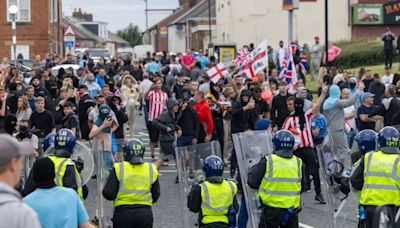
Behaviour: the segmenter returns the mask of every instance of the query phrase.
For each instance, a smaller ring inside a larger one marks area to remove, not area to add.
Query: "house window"
[[[51,17],[50,21],[53,22],[57,22],[58,18],[58,0],[51,0]]]
[[[16,21],[19,22],[30,22],[31,20],[31,0],[7,0],[7,6],[5,10],[8,15],[7,20],[9,22],[11,22],[11,14],[8,13],[8,10],[9,6],[14,5],[15,5],[18,7],[18,11],[16,15]]]

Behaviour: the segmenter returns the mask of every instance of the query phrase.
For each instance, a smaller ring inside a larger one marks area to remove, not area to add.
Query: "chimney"
[[[93,20],[93,15],[85,12],[84,13],[80,7],[77,12],[76,10],[75,10],[72,15],[75,18],[79,20],[87,21],[88,22],[92,22]]]

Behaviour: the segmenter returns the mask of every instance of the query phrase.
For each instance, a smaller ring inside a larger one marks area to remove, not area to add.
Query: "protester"
[[[311,54],[310,69],[310,73],[312,77],[313,81],[314,80],[317,78],[317,74],[320,68],[322,58],[323,48],[319,41],[319,36],[315,36],[314,39],[315,43],[311,46]]]
[[[164,92],[161,89],[162,83],[162,79],[157,77],[154,81],[155,84],[151,85],[151,86],[147,92],[145,92],[144,97],[148,99],[149,109],[147,127],[149,133],[150,141],[150,145],[149,143],[152,160],[153,159],[155,159],[154,150],[159,138],[159,131],[157,128],[153,127],[153,122],[166,108],[166,103],[168,99],[168,95]]]
[[[19,142],[11,136],[6,134],[0,134],[0,190],[2,194],[0,194],[0,207],[1,225],[2,227],[25,228],[27,227],[38,228],[42,227],[38,218],[38,216],[33,209],[22,202],[20,193],[16,190],[20,187],[20,176],[22,168],[22,160],[24,156],[33,155],[34,149],[29,142]]]
[[[332,85],[329,90],[329,96],[323,104],[323,112],[326,118],[327,118],[330,138],[335,146],[334,153],[337,159],[343,164],[350,150],[348,141],[347,140],[347,136],[345,130],[345,116],[344,109],[353,105],[358,98],[360,94],[364,88],[364,84],[360,84],[358,88],[358,93],[354,94],[351,98],[346,100],[340,99],[341,93],[340,88],[336,85]]]
[[[45,157],[37,160],[33,166],[32,170],[37,189],[24,198],[24,202],[26,203],[35,210],[39,217],[42,227],[69,227],[90,228],[95,227],[89,223],[89,217],[83,204],[74,190],[67,188],[57,186],[54,181],[56,176],[53,162],[49,158]],[[60,211],[64,211],[64,213],[59,213]]]
[[[132,76],[128,75],[122,79],[121,85],[122,83],[121,90],[122,99],[125,105],[127,114],[128,116],[128,126],[131,137],[135,134],[135,130],[134,126],[136,113],[136,109],[138,108],[139,104],[139,86],[136,81]]]
[[[393,57],[392,54],[394,46],[393,47],[393,42],[396,38],[394,34],[391,32],[390,28],[386,28],[386,32],[380,36],[384,44],[383,46],[383,50],[385,55],[385,66],[392,68]]]
[[[340,48],[336,46],[331,43],[329,43],[328,46],[328,63],[324,62],[326,61],[326,57],[323,58],[323,62],[329,67],[333,67],[337,65],[336,64],[335,62],[337,58],[341,53],[342,52],[341,48]]]

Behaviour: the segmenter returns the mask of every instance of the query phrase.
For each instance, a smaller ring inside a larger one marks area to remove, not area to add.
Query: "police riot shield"
[[[400,227],[399,218],[400,214],[400,210],[398,211],[397,211],[395,206],[391,205],[381,205],[375,209],[372,228],[373,227],[386,228],[398,228]]]
[[[94,159],[91,151],[87,145],[83,142],[78,140],[71,156],[71,158],[75,163],[77,167],[80,172],[82,180],[82,185],[85,185],[90,179],[94,170]],[[46,155],[54,154],[54,146],[50,146],[45,152],[45,156]]]
[[[113,158],[111,152],[104,150],[104,141],[96,140],[91,142],[92,152],[95,158],[96,164],[96,184],[97,188],[96,205],[96,215],[98,219],[99,227],[104,228],[108,227],[112,227],[113,206],[111,201],[106,200],[102,195],[102,191],[106,183],[109,176],[110,172],[113,168]]]
[[[25,183],[29,175],[35,161],[35,159],[34,155],[30,155],[28,156],[24,156],[23,159],[23,168],[21,173],[21,177],[20,182],[21,180],[21,186],[25,186]]]
[[[252,167],[259,162],[261,158],[273,152],[272,138],[272,134],[267,131],[248,131],[250,132],[245,132],[234,134],[232,136],[233,141],[238,163],[239,171],[242,184],[243,188],[243,194],[245,198],[249,220],[248,221],[248,227],[258,227],[261,214],[261,204],[259,200],[258,194],[258,190],[252,189],[247,185],[248,175],[251,168]]]
[[[181,207],[182,227],[193,227],[198,226],[198,215],[193,213],[189,211],[187,204],[187,197],[191,190],[192,186],[199,184],[205,180],[205,175],[202,168],[204,161],[207,157],[211,155],[215,155],[221,157],[221,149],[220,145],[218,141],[212,141],[212,142],[193,145],[188,146],[184,147],[177,147],[175,151],[176,155],[176,161],[177,165],[179,182],[180,194],[179,193]]]
[[[329,134],[322,144],[316,146],[319,162],[320,169],[319,169],[321,181],[322,185],[321,186],[326,196],[327,205],[329,221],[328,227],[333,228],[340,227],[344,225],[345,219],[344,209],[347,202],[350,189],[349,184],[349,178],[351,169],[350,162],[350,154],[346,155],[345,164],[342,164],[337,157],[334,152],[334,145],[332,144],[333,140],[331,138]]]

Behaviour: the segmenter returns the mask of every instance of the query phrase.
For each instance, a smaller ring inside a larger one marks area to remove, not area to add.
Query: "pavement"
[[[153,205],[154,228],[183,228],[198,227],[195,223],[197,215],[186,210],[186,194],[182,194],[178,184],[174,183],[177,175],[175,164],[171,160],[168,166],[163,166],[159,172],[159,179],[161,187],[161,195],[157,203]],[[329,209],[327,205],[322,205],[314,200],[315,192],[307,192],[302,194],[302,209],[299,215],[300,227],[307,228],[314,228],[325,227],[330,228]],[[351,194],[346,201],[341,212],[337,215],[336,224],[331,226],[333,228],[348,228],[357,227],[357,202]],[[148,147],[149,140],[148,133],[145,127],[144,116],[137,115],[135,126],[135,134],[133,137],[141,139],[145,143],[146,147],[145,160],[149,162],[151,161],[150,151]],[[96,214],[96,202],[100,201],[95,199],[98,194],[96,179],[91,179],[88,184],[89,190],[89,195],[85,202],[85,205],[92,219]],[[105,204],[101,207],[106,211],[105,217],[112,218],[112,203],[104,200]],[[184,225],[183,218],[188,220],[190,225]],[[159,155],[157,148],[155,152],[156,157]],[[327,195],[325,192],[324,196],[327,200]],[[127,139],[132,138],[128,134]],[[111,225],[104,227],[112,227]]]

